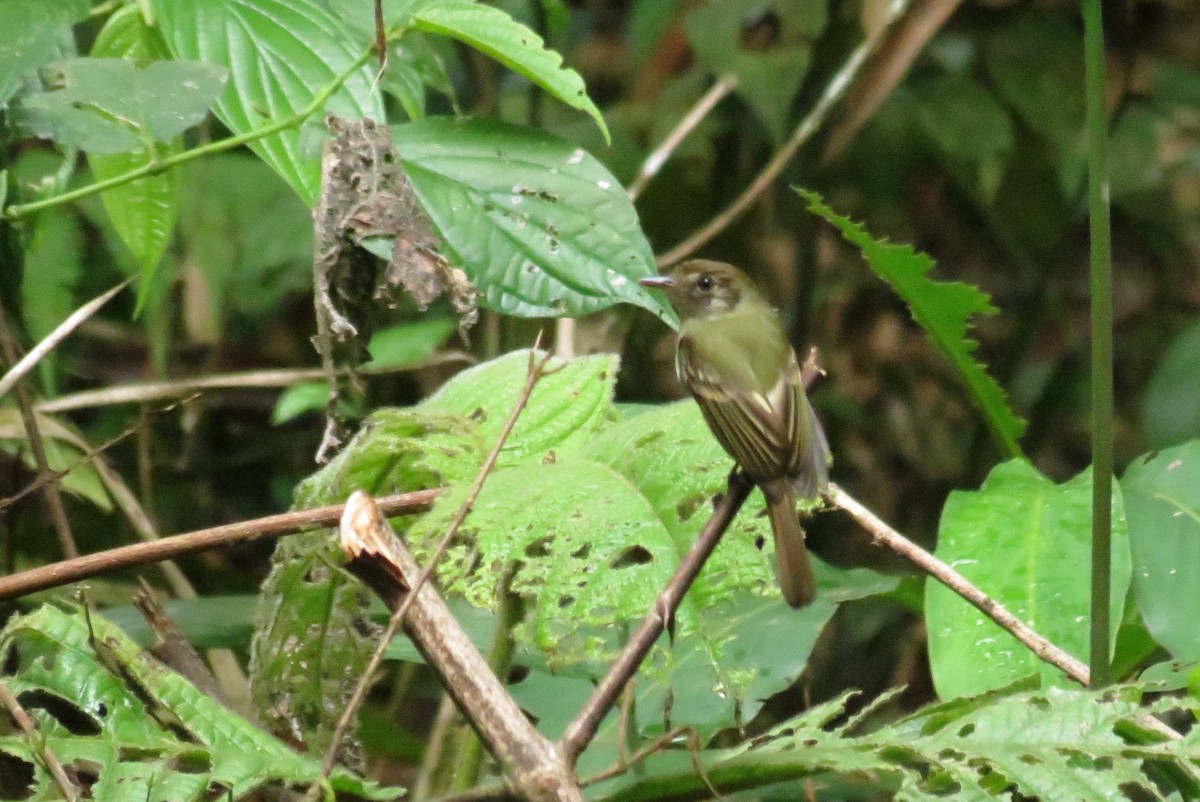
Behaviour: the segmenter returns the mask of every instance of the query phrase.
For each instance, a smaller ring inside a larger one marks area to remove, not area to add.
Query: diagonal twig
[[[1063,671],[1068,677],[1086,687],[1091,679],[1086,665],[1046,639],[946,563],[894,530],[841,488],[831,484],[828,496],[834,505],[848,513],[879,543],[904,557],[966,600],[1015,637],[1041,659]]]
[[[428,581],[441,557],[471,510],[487,477],[492,471],[501,451],[520,415],[526,406],[536,384],[545,373],[546,365],[553,356],[548,352],[538,359],[537,342],[530,351],[528,375],[526,382],[490,453],[485,460],[465,499],[430,558],[403,601],[393,614],[369,663],[336,725],[323,766],[323,776],[327,777],[333,766],[342,738],[351,718],[356,715],[373,676],[382,661],[388,645],[399,629],[409,609],[418,597],[421,587]],[[317,788],[315,784],[310,790]]]
[[[39,477],[49,477],[52,471],[33,407],[32,398],[22,379],[13,383],[12,389],[26,433]],[[51,479],[45,483],[43,495],[52,523],[57,533],[64,556],[69,559],[79,556],[79,552],[73,536],[58,482]],[[15,367],[19,361],[17,345],[2,304],[0,304],[0,350],[6,363]]]
[[[135,278],[131,276],[105,292],[78,308],[15,363],[0,380],[0,398],[2,398],[52,350],[63,340],[122,290]]]
[[[0,701],[24,733],[32,753],[40,756],[62,794],[70,802],[75,802],[78,798],[78,789],[67,777],[61,763],[49,746],[40,737],[35,725],[16,697],[4,682],[0,680]]]
[[[843,66],[833,77],[823,95],[795,129],[787,141],[735,201],[706,224],[670,250],[655,258],[658,265],[669,266],[686,258],[707,243],[745,212],[776,179],[799,149],[817,132],[832,109],[841,99],[870,56],[886,35],[907,10],[909,0],[891,0],[885,23],[872,33],[852,52]]]
[[[659,145],[646,157],[637,175],[627,188],[627,196],[632,200],[636,200],[674,152],[685,139],[716,106],[719,102],[738,86],[737,74],[729,73],[720,78],[692,107]]]
[[[682,559],[675,573],[637,629],[629,638],[606,675],[597,686],[584,706],[567,727],[559,744],[566,759],[573,764],[595,735],[601,723],[658,638],[673,620],[675,611],[711,553],[747,498],[753,486],[741,471],[731,474],[727,491],[717,504],[712,515],[689,550]]]

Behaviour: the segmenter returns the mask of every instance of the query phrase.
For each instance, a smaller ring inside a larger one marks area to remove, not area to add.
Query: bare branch
[[[728,489],[716,506],[712,515],[649,612],[618,655],[607,675],[602,679],[585,705],[567,727],[559,745],[567,759],[573,765],[595,735],[601,723],[663,631],[673,622],[675,611],[708,558],[750,493],[752,485],[739,471],[730,476]]]
[[[1069,677],[1082,685],[1088,686],[1090,678],[1087,666],[1043,637],[947,564],[894,530],[841,488],[831,484],[829,498],[836,506],[849,514],[879,543],[904,557],[959,595],[1019,640],[1041,659],[1060,669]]]
[[[887,22],[870,35],[852,52],[843,66],[833,77],[821,98],[759,174],[735,201],[701,228],[656,260],[660,266],[669,266],[686,258],[711,240],[748,209],[774,181],[801,147],[816,133],[833,107],[838,103],[852,82],[886,34],[907,10],[909,0],[891,0]]]
[[[336,525],[345,507],[338,504],[297,511],[214,527],[87,555],[0,578],[0,601],[7,599],[89,578],[109,571],[154,563],[202,551],[267,537],[291,535],[315,527]],[[376,503],[386,516],[426,511],[443,490],[431,489],[379,498]]]
[[[351,718],[357,714],[373,676],[382,661],[388,645],[399,629],[410,606],[420,595],[421,590],[435,569],[438,562],[472,508],[487,477],[493,469],[501,451],[518,419],[528,402],[534,388],[544,372],[551,355],[547,353],[538,360],[536,346],[530,352],[527,380],[491,451],[485,460],[465,499],[427,563],[411,587],[406,600],[395,609],[372,657],[335,727],[323,768],[323,776],[327,777],[333,766],[342,738]]]
[[[630,200],[636,200],[641,193],[678,147],[695,128],[716,106],[725,97],[737,87],[738,79],[735,74],[731,73],[723,76],[708,90],[684,116],[658,147],[647,156],[638,173],[627,189],[627,194]]]
[[[52,469],[49,464],[32,402],[32,397],[19,376],[12,384],[12,389],[25,430],[39,478],[52,477]],[[64,556],[69,559],[80,555],[72,534],[58,482],[50,478],[45,483],[43,494],[50,518],[57,533]],[[18,347],[2,304],[0,304],[0,347],[5,361],[15,369],[19,362]]]
[[[323,368],[302,368],[296,369],[260,370],[154,382],[146,382],[80,392],[41,402],[35,406],[39,413],[52,413],[129,403],[145,403],[161,400],[182,398],[195,393],[216,390],[278,388],[288,387],[301,382],[320,381],[327,377]],[[438,354],[419,364],[395,366],[364,366],[358,370],[359,376],[382,375],[410,371],[425,367],[458,362],[472,362],[474,357],[459,351],[449,351]]]
[[[86,320],[94,314],[133,280],[132,276],[81,306],[31,349],[0,379],[0,399],[9,393],[20,379],[30,372],[42,359]]]

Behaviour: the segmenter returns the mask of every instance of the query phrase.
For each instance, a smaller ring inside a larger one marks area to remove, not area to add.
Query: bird
[[[684,262],[664,274],[640,279],[640,285],[664,291],[681,320],[676,349],[676,369],[680,382],[690,391],[715,438],[765,497],[768,520],[772,527],[781,593],[788,604],[797,609],[811,604],[816,596],[816,586],[795,504],[797,498],[814,498],[827,491],[830,454],[824,431],[806,395],[800,365],[775,309],[744,271],[723,262],[697,259]]]

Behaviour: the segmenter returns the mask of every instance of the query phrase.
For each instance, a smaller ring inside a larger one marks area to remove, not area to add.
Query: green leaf
[[[226,320],[232,308],[251,321],[272,319],[286,294],[310,290],[313,234],[311,212],[263,161],[243,153],[214,155],[190,166],[180,207],[179,225],[185,260],[201,273],[212,305],[210,316],[218,322]]]
[[[458,328],[458,321],[449,317],[429,317],[388,327],[373,334],[368,347],[371,357],[367,365],[375,367],[417,365],[431,357],[439,346]]]
[[[105,512],[112,511],[112,502],[101,478],[92,464],[83,457],[90,449],[85,441],[74,431],[53,417],[38,415],[39,431],[51,471],[70,471],[59,480],[62,487],[70,493],[86,500]],[[28,437],[22,420],[17,410],[13,408],[0,409],[0,447],[9,452],[18,454],[28,469],[37,472],[37,463],[28,444]]]
[[[694,757],[682,748],[650,756],[638,769],[588,789],[590,798],[599,802],[706,797],[708,780],[722,790],[747,789],[764,799],[873,799],[982,801],[1009,798],[1052,800],[1126,800],[1131,797],[1192,799],[1200,781],[1194,745],[1148,737],[1138,719],[1171,703],[1141,708],[1135,701],[1138,690],[1125,687],[1104,694],[1079,690],[1013,691],[933,705],[895,723],[861,735],[863,715],[847,709],[850,693],[825,703],[734,749],[706,749]],[[871,708],[895,698],[885,694]],[[694,762],[698,760],[705,776],[700,777]]]
[[[736,90],[757,114],[776,143],[782,142],[787,131],[793,100],[812,61],[812,44],[825,26],[827,14],[825,5],[804,0],[725,0],[725,2],[701,4],[689,11],[685,19],[687,35],[701,64],[717,75],[732,73],[739,79]],[[777,26],[774,39],[752,50],[745,48],[746,27],[763,18],[771,13]]]
[[[538,34],[498,9],[473,2],[450,0],[427,5],[414,13],[411,23],[416,30],[452,37],[494,58],[531,81],[565,104],[589,114],[603,133],[606,142],[610,142],[610,136],[602,114],[587,95],[584,81],[575,70],[563,67],[561,55],[544,47],[544,43]]]
[[[61,74],[64,88],[26,97],[20,105],[22,126],[34,134],[93,153],[123,153],[138,150],[155,142],[166,142],[203,120],[226,78],[226,71],[219,67],[195,61],[154,61],[140,68],[125,58],[79,58],[55,63],[55,69]]]
[[[1090,562],[1091,470],[1062,485],[1056,485],[1023,460],[1013,460],[995,467],[979,491],[955,491],[949,496],[940,521],[936,554],[1045,637],[1070,654],[1086,661],[1088,653],[1088,620],[1090,605]],[[1060,685],[1066,682],[1060,671],[1044,663],[1012,636],[939,582],[928,580],[925,604],[932,675],[939,695],[945,698],[996,689],[1032,673],[1040,673],[1044,684]],[[1113,488],[1112,599],[1113,638],[1119,623],[1131,577],[1129,538],[1119,488]]]
[[[531,601],[526,618],[513,630],[516,638],[549,654],[553,661],[570,662],[610,655],[619,645],[614,623],[641,619],[676,567],[678,557],[669,535],[638,491],[611,468],[570,456],[547,464],[534,463],[497,470],[489,476],[463,527],[467,536],[452,544],[438,564],[438,580],[443,590],[462,595],[475,606],[491,607],[500,577],[511,567],[510,589]],[[470,490],[465,482],[448,490],[438,501],[433,511],[415,524],[406,536],[420,564],[425,563]]]
[[[83,271],[83,235],[77,218],[60,208],[50,208],[38,213],[28,233],[21,284],[21,305],[31,338],[41,340],[57,327],[75,308],[75,289]],[[57,354],[53,353],[38,366],[46,391],[55,393]]]
[[[76,21],[87,16],[90,4],[87,0],[64,0],[48,4],[41,0],[4,0],[2,7],[4,24],[0,26],[0,109],[4,108],[21,87],[21,83],[26,73],[56,57],[62,44],[71,42],[70,26]]]
[[[872,270],[893,288],[907,304],[914,318],[954,364],[981,411],[1002,452],[1009,457],[1021,454],[1018,442],[1026,424],[1009,407],[1004,391],[972,355],[979,344],[968,335],[968,319],[975,314],[991,315],[997,312],[987,295],[974,287],[960,282],[936,282],[927,276],[935,265],[927,255],[913,251],[911,246],[893,244],[872,238],[863,226],[835,213],[816,193],[801,189],[796,189],[808,204],[808,209],[837,227],[848,241],[859,248]]]
[[[84,760],[98,775],[90,793],[97,799],[133,799],[161,802],[223,794],[235,799],[270,784],[307,784],[320,780],[321,759],[299,753],[238,716],[145,653],[118,628],[96,615],[87,620],[83,611],[45,606],[11,621],[0,636],[0,654],[6,655],[4,683],[25,702],[48,746],[65,765]],[[32,766],[37,799],[51,798],[52,781],[26,751],[23,734],[0,736],[0,752]],[[399,789],[384,789],[337,767],[329,779],[330,789],[371,799],[393,798]],[[56,700],[54,705],[35,703],[38,698]]]
[[[272,558],[272,570],[262,588],[251,650],[251,688],[254,707],[273,732],[290,733],[314,749],[327,749],[335,722],[328,714],[331,705],[345,703],[374,648],[373,638],[363,636],[374,631],[367,617],[371,595],[346,573],[335,569],[345,561],[331,530],[281,539]],[[483,444],[470,421],[455,415],[418,409],[382,409],[371,416],[343,451],[296,489],[296,508],[305,508],[343,501],[358,488],[377,496],[469,481],[483,461]]]
[[[153,274],[173,234],[179,203],[177,170],[169,170],[158,174],[149,175],[110,189],[101,194],[101,199],[118,235],[133,254],[141,271],[138,307],[146,301],[146,291],[152,286]],[[145,24],[139,6],[130,5],[114,11],[96,38],[91,53],[96,58],[123,58],[141,62],[168,58],[165,45],[156,31]],[[133,170],[155,159],[183,152],[182,138],[177,136],[158,147],[119,154],[90,154],[88,160],[95,179],[103,181]]]
[[[611,415],[618,360],[614,355],[601,354],[569,360],[550,359],[544,374],[535,386],[500,454],[497,465],[501,467],[532,461],[541,461],[552,453],[559,456],[578,448]],[[421,410],[451,414],[474,420],[479,435],[489,447],[495,443],[525,384],[531,357],[530,350],[516,351],[459,373],[435,394],[421,404]],[[531,358],[541,359],[540,353]]]
[[[1163,448],[1200,436],[1200,371],[1196,371],[1196,356],[1200,351],[1200,318],[1175,337],[1159,361],[1147,385],[1142,404],[1141,417],[1142,426],[1148,445],[1152,448]]]
[[[681,626],[665,670],[653,671],[639,681],[637,695],[638,719],[648,728],[660,726],[668,692],[673,692],[672,723],[696,727],[702,735],[752,718],[764,700],[791,684],[804,668],[815,640],[841,602],[892,589],[896,580],[863,571],[842,572],[813,560],[820,590],[816,603],[802,610],[793,610],[782,603],[773,570],[772,541],[760,494],[756,489],[708,561],[687,597],[695,612],[685,611],[680,622],[696,617],[697,624]],[[688,400],[649,409],[607,428],[588,443],[580,454],[616,469],[638,488],[669,532],[679,558],[691,547],[710,514],[717,495],[724,492],[733,461],[713,438],[695,403]]]
[[[1126,471],[1120,483],[1124,498],[1134,565],[1133,580],[1140,607],[1147,627],[1156,640],[1179,659],[1200,660],[1200,630],[1192,613],[1200,604],[1200,441],[1194,440],[1135,461]]]
[[[481,304],[504,313],[528,317],[589,314],[620,302],[632,303],[672,320],[674,316],[636,281],[656,273],[653,256],[638,223],[637,214],[617,180],[601,164],[583,150],[548,134],[491,121],[457,121],[432,118],[394,127],[396,143],[420,202],[443,239],[451,260],[462,266],[479,290]]]
[[[330,86],[353,65],[369,43],[355,43],[343,23],[316,0],[211,0],[199,3],[188,0],[153,0],[153,7],[169,48],[176,58],[195,59],[228,67],[231,79],[215,105],[215,114],[236,134],[245,134],[291,117],[308,106],[319,92]],[[298,130],[288,130],[250,142],[250,148],[272,166],[310,206],[314,202],[320,187],[319,153],[303,153]],[[386,119],[380,97],[373,87],[374,71],[364,64],[330,97],[326,111],[348,119],[370,118],[380,122]]]
[[[327,407],[329,396],[329,383],[317,381],[318,382],[307,382],[289,387],[280,395],[272,411],[271,421],[273,425],[281,425],[309,412],[324,411]]]
[[[942,75],[919,83],[916,90],[917,116],[926,134],[938,149],[964,175],[966,187],[980,196],[986,205],[991,203],[999,188],[1015,144],[1015,132],[1008,111],[1002,106],[993,93],[973,79],[958,75]]]

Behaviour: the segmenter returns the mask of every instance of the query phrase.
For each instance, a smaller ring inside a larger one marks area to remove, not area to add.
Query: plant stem
[[[1101,0],[1086,0],[1083,4],[1088,141],[1088,185],[1090,254],[1092,397],[1092,441],[1093,463],[1090,664],[1092,687],[1102,687],[1110,683],[1110,645],[1111,501],[1113,473],[1112,434],[1113,392],[1112,335],[1112,275],[1105,93],[1106,77]]]
[[[5,208],[0,216],[9,220],[18,220],[40,210],[60,205],[84,198],[168,169],[204,156],[229,150],[300,125],[320,110],[333,94],[356,72],[368,62],[374,50],[373,45],[355,59],[352,65],[319,92],[307,106],[290,116],[264,127],[163,158],[153,158],[145,164],[128,172],[48,198]]]

